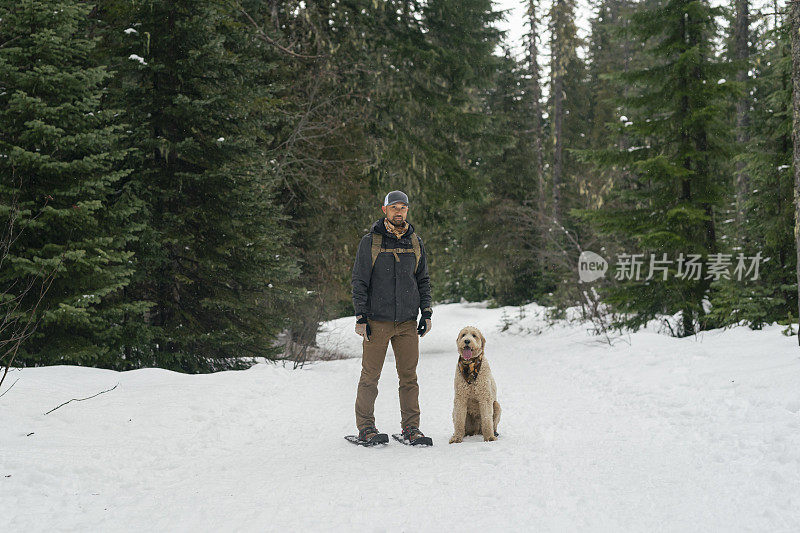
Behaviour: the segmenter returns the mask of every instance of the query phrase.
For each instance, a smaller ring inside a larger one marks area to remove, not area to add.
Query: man
[[[375,426],[374,405],[378,392],[377,387],[389,341],[392,343],[398,376],[402,434],[406,442],[413,443],[428,440],[419,429],[420,414],[416,368],[419,357],[419,338],[431,330],[431,296],[426,253],[421,239],[414,232],[414,227],[407,220],[409,206],[407,195],[401,191],[391,191],[384,199],[382,210],[386,216],[373,224],[370,233],[361,238],[352,272],[352,297],[357,320],[355,330],[362,338],[362,368],[355,406],[356,424],[359,430],[359,440],[367,443],[388,442],[387,435],[378,432]],[[380,249],[373,264],[373,242],[380,240]],[[421,319],[418,327],[416,320],[421,309]]]

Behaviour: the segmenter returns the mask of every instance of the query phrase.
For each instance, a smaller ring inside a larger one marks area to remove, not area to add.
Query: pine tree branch
[[[21,38],[22,36],[23,35],[19,35],[15,37],[1,44],[0,43],[0,48],[2,48],[15,41]]]

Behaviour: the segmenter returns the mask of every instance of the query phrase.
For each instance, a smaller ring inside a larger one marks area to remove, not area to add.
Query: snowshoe
[[[384,433],[380,433],[374,426],[368,426],[361,429],[358,435],[346,435],[344,438],[352,443],[368,447],[380,444],[388,444],[388,435]]]
[[[418,446],[416,445],[427,446],[433,446],[432,438],[426,436],[415,426],[406,426],[401,433],[391,435],[397,441],[407,445]]]

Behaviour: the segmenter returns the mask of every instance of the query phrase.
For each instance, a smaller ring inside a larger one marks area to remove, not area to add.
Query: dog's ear
[[[480,330],[477,330],[478,334],[480,337],[481,343],[481,345],[482,351],[485,347],[486,342],[485,338]]]

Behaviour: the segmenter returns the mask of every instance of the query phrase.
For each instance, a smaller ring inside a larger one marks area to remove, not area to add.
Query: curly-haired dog
[[[486,359],[484,350],[486,341],[481,332],[473,326],[466,326],[458,333],[457,344],[459,359],[456,368],[454,388],[455,392],[453,413],[454,433],[449,442],[452,443],[461,442],[465,435],[483,434],[484,441],[495,441],[498,434],[497,430],[501,409],[496,399],[497,387]]]

